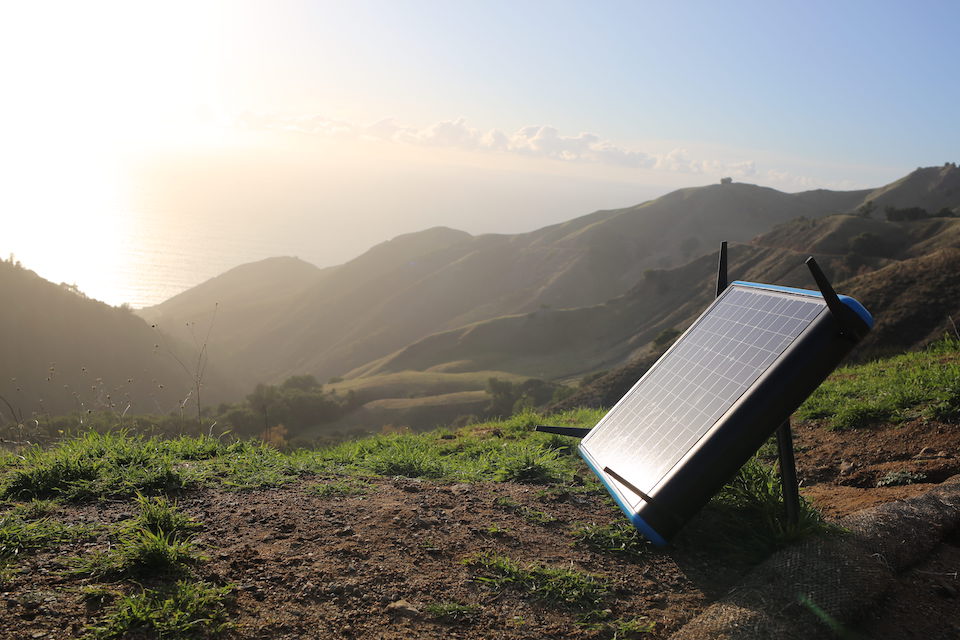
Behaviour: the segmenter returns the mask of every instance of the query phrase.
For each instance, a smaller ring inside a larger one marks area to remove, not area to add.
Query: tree
[[[303,375],[296,375],[288,378],[280,385],[284,389],[297,389],[305,391],[314,390],[318,390],[323,387],[313,374],[305,374]]]

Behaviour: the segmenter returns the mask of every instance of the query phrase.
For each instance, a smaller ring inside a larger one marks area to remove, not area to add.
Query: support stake
[[[792,434],[789,418],[777,428],[777,436],[779,456],[779,465],[783,498],[786,514],[786,521],[789,526],[795,526],[799,520],[800,503]]]

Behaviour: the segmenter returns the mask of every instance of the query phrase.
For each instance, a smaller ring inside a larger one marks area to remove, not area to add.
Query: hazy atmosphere
[[[791,640],[844,639],[955,640],[960,637],[960,110],[960,1],[939,1],[296,0],[0,1],[0,639],[97,640],[531,640]]]
[[[723,176],[787,191],[878,187],[920,166],[953,160],[960,138],[955,122],[960,86],[954,81],[960,50],[954,31],[960,12],[955,3],[810,2],[792,6],[766,3],[378,2],[50,2],[6,3],[0,11],[0,41],[6,89],[0,119],[2,166],[0,250],[51,281],[75,284],[88,295],[112,304],[152,305],[237,265],[270,256],[294,255],[319,266],[339,264],[397,235],[440,225],[475,233],[521,233],[600,209],[633,205],[680,187],[713,183]]]

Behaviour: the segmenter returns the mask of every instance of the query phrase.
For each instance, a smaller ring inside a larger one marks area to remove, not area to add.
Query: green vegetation
[[[582,543],[599,552],[611,553],[635,559],[642,557],[648,552],[650,545],[635,527],[621,519],[610,524],[605,525],[587,524],[579,524],[573,528],[573,535],[577,542]]]
[[[866,364],[838,369],[800,408],[795,414],[798,419],[823,419],[829,428],[840,429],[862,428],[881,422],[900,422],[921,417],[951,422],[960,420],[960,339],[948,337],[932,345],[928,349]]]
[[[444,602],[428,604],[426,608],[427,613],[433,618],[446,623],[468,623],[474,620],[480,613],[481,609],[475,605],[464,604],[453,601],[444,601]]]
[[[596,610],[581,616],[580,626],[600,632],[602,638],[609,640],[624,640],[638,637],[642,634],[650,633],[655,630],[656,623],[651,621],[646,617],[624,618],[613,618],[609,610],[596,611]]]
[[[92,553],[75,559],[73,572],[101,578],[139,578],[161,574],[174,575],[186,574],[190,567],[202,559],[191,540],[202,525],[178,510],[175,504],[162,497],[152,498],[137,496],[138,514],[131,520],[121,525],[115,536],[116,544],[107,552]]]
[[[876,485],[878,487],[899,486],[913,484],[926,481],[926,475],[922,473],[911,472],[904,470],[899,471],[891,471],[885,474],[883,478],[878,481]]]
[[[239,489],[279,486],[300,476],[304,471],[303,456],[297,453],[285,454],[270,446],[252,441],[225,442],[204,436],[171,439],[147,438],[122,432],[101,434],[96,432],[88,432],[82,435],[64,440],[49,448],[29,447],[17,457],[8,457],[0,461],[0,498],[23,499],[52,497],[74,501],[177,493],[186,488],[213,484]]]
[[[110,613],[99,623],[88,628],[86,638],[90,640],[111,640],[129,637],[131,633],[151,633],[150,637],[188,639],[210,637],[231,627],[227,612],[227,599],[233,588],[229,586],[218,587],[202,582],[178,581],[172,586],[156,589],[145,589],[140,593],[120,597]]]
[[[735,550],[758,561],[774,551],[811,535],[833,532],[837,529],[824,522],[820,513],[801,496],[798,521],[794,526],[785,521],[780,475],[775,468],[753,458],[741,468],[733,480],[725,486],[704,510],[703,517],[709,524],[713,545],[730,550]]]
[[[469,557],[463,561],[477,572],[475,580],[484,584],[496,591],[511,589],[520,591],[533,599],[557,606],[583,610],[597,608],[610,593],[610,585],[601,577],[569,569],[550,567],[534,564],[523,566],[508,557],[489,552],[484,552]]]
[[[308,491],[313,494],[323,497],[362,495],[368,493],[373,486],[369,483],[353,479],[345,481],[334,481],[316,485],[309,487]]]
[[[201,529],[203,525],[179,510],[177,504],[162,496],[154,497],[146,497],[142,495],[137,495],[136,502],[139,509],[139,513],[131,524],[132,528],[139,528],[156,534],[165,533],[177,539],[186,539],[192,536],[196,530]]]
[[[497,497],[494,502],[495,506],[499,507],[517,514],[526,521],[532,524],[541,525],[547,525],[556,522],[556,518],[545,512],[525,506],[508,497]]]
[[[20,554],[87,537],[94,532],[94,528],[88,525],[68,525],[45,516],[37,518],[29,513],[30,507],[17,506],[0,514],[0,563],[5,563]]]
[[[332,470],[361,475],[381,475],[429,478],[452,481],[496,480],[538,484],[553,482],[570,482],[581,464],[573,454],[569,439],[534,432],[533,427],[544,419],[537,414],[525,412],[504,420],[475,425],[455,432],[439,431],[422,434],[387,434],[345,443],[319,451],[310,456],[311,463]],[[563,413],[550,419],[555,422],[577,426],[594,424],[603,412],[581,410]]]
[[[490,403],[487,409],[487,414],[492,417],[510,416],[532,408],[542,406],[554,400],[558,400],[570,394],[572,390],[562,385],[535,378],[528,379],[521,383],[516,384],[508,380],[501,380],[495,377],[490,377],[487,382],[487,391],[490,396]]]

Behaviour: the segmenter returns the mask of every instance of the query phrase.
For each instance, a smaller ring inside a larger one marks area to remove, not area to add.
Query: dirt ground
[[[578,612],[532,601],[515,591],[492,592],[462,560],[477,552],[492,551],[520,562],[575,569],[605,577],[614,586],[606,604],[610,619],[640,619],[654,628],[641,637],[666,638],[733,586],[750,568],[743,560],[706,550],[710,532],[693,524],[671,547],[631,560],[572,544],[571,528],[577,523],[608,523],[621,516],[603,497],[515,484],[450,485],[401,478],[373,480],[373,490],[364,495],[320,497],[309,487],[338,480],[330,477],[311,477],[279,489],[248,492],[205,490],[181,496],[179,506],[206,525],[196,541],[210,559],[196,570],[199,577],[214,583],[236,585],[231,611],[238,626],[223,637],[251,639],[348,638],[457,638],[467,640],[503,638],[611,638],[611,629],[592,628],[578,619]],[[811,425],[796,425],[797,461],[805,495],[831,519],[882,502],[913,496],[960,471],[960,426],[917,422],[896,427],[836,433]],[[19,573],[0,595],[0,639],[71,638],[105,613],[100,604],[85,603],[80,590],[92,580],[64,575],[68,557],[106,548],[106,537],[22,558]],[[960,638],[960,536],[955,532],[926,560],[903,575],[899,585],[857,630],[864,638]],[[74,522],[116,522],[133,515],[130,502],[67,507],[59,517]],[[430,615],[428,605],[452,601],[478,607],[471,620],[443,623]],[[891,470],[926,474],[927,483],[879,488],[875,485]],[[547,524],[531,523],[516,510],[496,504],[503,497],[557,519]]]

